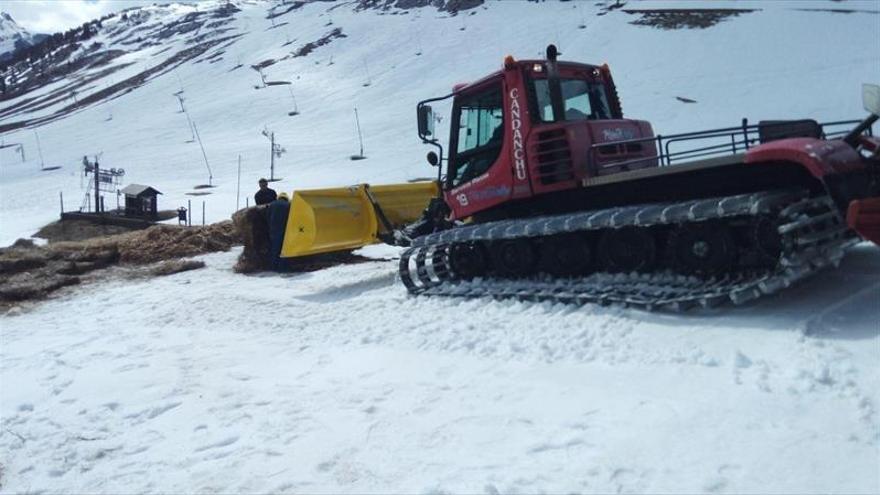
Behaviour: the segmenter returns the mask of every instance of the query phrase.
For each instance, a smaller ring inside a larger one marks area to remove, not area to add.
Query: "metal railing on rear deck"
[[[657,161],[660,166],[672,166],[683,160],[691,160],[732,155],[747,151],[754,145],[788,137],[815,137],[825,139],[831,139],[844,136],[861,121],[857,120],[849,120],[820,123],[810,120],[780,121],[767,121],[757,124],[749,124],[747,119],[743,119],[741,126],[706,130],[702,131],[600,143],[593,144],[589,151],[589,162],[598,168],[613,167],[625,168],[651,161]],[[655,156],[616,160],[610,157],[608,150],[641,149],[652,144],[659,153]],[[697,147],[675,150],[681,147],[682,143],[693,144]],[[870,126],[864,133],[873,136],[873,131]],[[604,159],[596,159],[601,155]]]

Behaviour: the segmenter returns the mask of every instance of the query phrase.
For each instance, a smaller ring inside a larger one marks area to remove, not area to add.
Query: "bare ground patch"
[[[307,43],[294,52],[292,56],[295,58],[298,57],[303,57],[308,55],[317,48],[331,43],[334,39],[345,38],[348,36],[343,33],[341,28],[336,28],[326,34],[317,40]]]
[[[630,22],[631,25],[647,26],[665,30],[690,29],[706,29],[731,18],[756,11],[756,9],[624,9],[623,12],[632,15],[639,15],[638,19]]]

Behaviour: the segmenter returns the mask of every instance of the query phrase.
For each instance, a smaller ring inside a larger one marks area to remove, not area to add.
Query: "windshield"
[[[604,86],[600,83],[594,83],[579,79],[562,79],[560,83],[565,112],[564,121],[611,119],[611,114]],[[543,122],[553,122],[553,114],[548,79],[534,79],[533,85],[538,111],[538,118]]]

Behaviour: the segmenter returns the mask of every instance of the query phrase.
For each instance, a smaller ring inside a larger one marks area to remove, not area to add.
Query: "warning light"
[[[543,68],[542,64],[538,63],[535,63],[533,66],[533,72],[539,73],[543,72]]]

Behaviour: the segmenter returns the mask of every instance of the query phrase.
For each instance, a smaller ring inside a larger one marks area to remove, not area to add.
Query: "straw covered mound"
[[[140,265],[169,261],[211,252],[225,251],[240,241],[230,220],[201,227],[187,227],[172,225],[156,225],[143,230],[79,241],[64,241],[38,247],[28,240],[20,240],[8,248],[0,248],[0,303],[40,298],[59,288],[80,283],[81,277],[96,270],[119,264]],[[185,265],[167,265],[156,269],[154,274],[164,274],[179,271]],[[197,268],[199,264],[187,264],[185,269]]]

